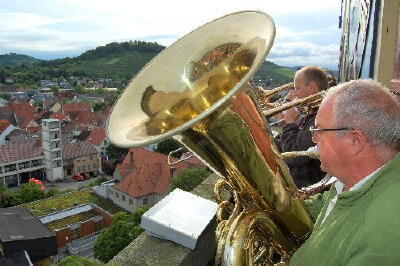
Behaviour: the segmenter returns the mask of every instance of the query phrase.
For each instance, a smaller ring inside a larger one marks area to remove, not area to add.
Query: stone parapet
[[[137,266],[152,265],[161,265],[165,266],[170,265],[213,265],[216,247],[215,235],[215,231],[217,224],[216,219],[214,218],[199,240],[198,247],[194,250],[192,250],[170,241],[164,240],[149,236],[146,232],[143,233],[133,241],[123,250],[114,257],[108,264],[112,266],[121,265]],[[192,193],[209,200],[215,201],[213,188],[219,177],[213,173],[202,183],[192,191]]]

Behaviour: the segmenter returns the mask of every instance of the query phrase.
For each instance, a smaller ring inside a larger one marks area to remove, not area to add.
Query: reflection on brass
[[[207,54],[218,54],[218,60],[214,60],[208,56],[211,61],[209,62],[201,60],[201,64],[205,66],[214,66],[209,68],[204,67],[199,69],[199,63],[195,63],[194,73],[189,73],[190,79],[194,80],[195,87],[190,92],[188,89],[181,93],[173,92],[167,94],[162,91],[155,91],[147,101],[149,105],[156,96],[160,100],[158,101],[169,104],[164,105],[159,103],[153,106],[156,111],[152,112],[146,125],[146,129],[148,133],[153,135],[163,133],[175,128],[194,118],[214,104],[229,92],[244,76],[248,72],[254,61],[255,53],[249,49],[237,49],[233,51],[230,46],[217,47],[218,53],[213,50]],[[226,47],[227,51],[223,51],[222,47]],[[215,62],[219,62],[218,66]],[[209,69],[208,73],[205,69]]]
[[[108,134],[112,142],[125,147],[140,146],[153,142],[157,142],[173,135],[181,143],[204,162],[223,179],[216,186],[215,190],[219,209],[217,214],[219,221],[216,233],[218,244],[215,261],[217,265],[272,265],[278,257],[287,262],[295,251],[308,236],[314,224],[301,200],[297,198],[297,189],[281,156],[276,155],[277,148],[248,81],[262,64],[272,44],[275,34],[275,29],[272,19],[264,13],[253,11],[245,11],[231,14],[216,20],[194,31],[165,50],[133,79],[115,106],[108,122]],[[155,70],[166,69],[158,62],[175,62],[177,53],[183,53],[189,49],[191,53],[186,61],[173,66],[173,78],[164,76]],[[131,104],[137,99],[141,101],[136,105]]]

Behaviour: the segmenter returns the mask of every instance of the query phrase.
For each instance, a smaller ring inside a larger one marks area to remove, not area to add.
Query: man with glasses
[[[297,108],[291,108],[283,113],[283,117],[286,123],[283,127],[280,137],[277,141],[278,146],[280,147],[282,152],[300,151],[304,151],[316,145],[312,141],[309,127],[314,124],[316,113],[312,113],[301,115],[297,110]],[[286,97],[291,100],[304,98],[311,95],[315,94],[328,88],[328,78],[323,69],[313,66],[308,66],[297,71],[294,80],[295,86],[295,90],[290,92]],[[292,176],[296,184],[299,188],[308,186],[321,180],[325,175],[320,168],[320,161],[306,157],[300,157],[298,158],[290,159],[286,161],[289,167]]]
[[[358,80],[341,84],[331,89],[320,105],[312,132],[320,157],[322,170],[338,179],[330,191],[314,196],[306,202],[312,216],[317,218],[311,237],[294,253],[289,265],[400,265],[400,232],[399,228],[400,210],[400,104],[388,90],[379,83],[371,80]]]

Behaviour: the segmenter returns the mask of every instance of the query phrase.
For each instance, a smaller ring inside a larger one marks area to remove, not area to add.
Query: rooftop
[[[79,157],[91,155],[97,155],[97,152],[94,146],[90,142],[86,141],[81,141],[83,142],[72,143],[68,143],[64,144],[63,155],[63,159],[67,160]]]
[[[36,141],[31,141],[23,143],[14,144],[6,145],[1,145],[0,148],[0,163],[14,162],[14,161],[30,159],[37,157],[42,156],[42,152],[41,141],[39,140],[34,140]]]
[[[88,138],[88,141],[92,143],[94,145],[100,145],[106,137],[106,133],[104,129],[102,128],[95,128],[90,134]]]
[[[0,208],[0,238],[2,242],[12,241],[19,240],[26,240],[47,237],[55,235],[45,226],[33,215],[26,209],[21,207],[14,207],[12,208]]]
[[[154,193],[161,195],[166,192],[171,181],[171,168],[167,160],[167,156],[156,152],[149,151],[143,148],[131,148],[123,162],[117,166],[122,177],[122,181],[114,186],[117,189],[131,196],[137,198]],[[175,173],[178,173],[183,170],[189,168],[190,165],[186,162],[183,161],[174,165]]]
[[[34,216],[38,217],[43,216],[52,213],[57,212],[74,207],[80,205],[91,203],[93,203],[112,214],[122,210],[115,205],[109,200],[104,199],[96,195],[91,188],[83,189],[84,190],[75,191],[63,194],[53,197],[20,205],[31,211]]]

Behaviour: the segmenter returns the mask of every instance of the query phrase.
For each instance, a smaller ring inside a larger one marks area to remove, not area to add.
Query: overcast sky
[[[315,65],[337,69],[341,32],[338,28],[338,18],[340,14],[340,0],[235,0],[231,1],[215,0],[166,0],[160,1],[138,0],[0,0],[0,55],[12,52],[29,55],[41,59],[51,59],[77,56],[89,49],[112,42],[139,40],[155,42],[168,46],[182,36],[209,21],[229,13],[241,10],[260,10],[267,13],[274,19],[277,29],[277,33],[274,45],[268,59],[276,64],[288,66]]]

